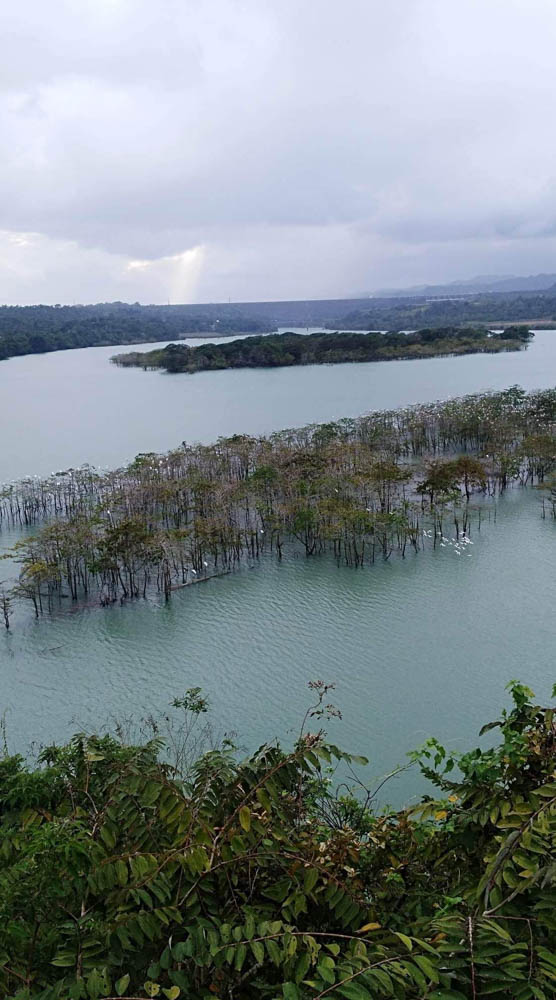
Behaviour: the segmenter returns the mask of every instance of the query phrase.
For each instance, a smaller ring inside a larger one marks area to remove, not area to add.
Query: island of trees
[[[528,394],[515,387],[498,393],[483,394],[284,431],[266,437],[232,436],[209,446],[184,444],[166,455],[141,454],[126,468],[102,474],[89,467],[7,485],[0,493],[0,523],[34,526],[33,534],[16,545],[15,554],[22,566],[19,581],[12,593],[4,592],[7,627],[11,601],[18,598],[31,603],[37,615],[68,600],[108,604],[146,596],[153,588],[169,599],[174,590],[222,573],[228,573],[265,555],[281,558],[300,548],[309,558],[328,553],[339,563],[355,567],[419,551],[424,545],[452,545],[459,554],[466,548],[473,523],[480,527],[481,507],[474,511],[474,493],[494,494],[512,483],[548,484],[556,465],[556,388]],[[550,492],[546,490],[545,513],[550,511]]]
[[[492,333],[483,328],[440,327],[435,329],[424,329],[409,333],[359,333],[347,332],[300,334],[290,332],[200,345],[193,347],[183,344],[170,344],[164,348],[146,352],[131,352],[114,356],[112,361],[121,366],[133,366],[145,369],[161,368],[169,372],[192,372],[251,367],[269,367],[424,358],[450,354],[492,353],[522,349],[534,335],[525,327],[511,327],[504,331]]]
[[[228,741],[195,756],[190,738],[207,705],[199,689],[188,690],[169,711],[184,713],[182,725],[165,749],[162,738],[168,718],[151,720],[153,739],[140,745],[128,745],[111,736],[77,734],[68,745],[45,747],[34,766],[5,752],[0,758],[0,995],[11,1000],[96,1000],[121,997],[166,1000],[452,1000],[549,1000],[556,995],[556,857],[555,706],[535,702],[533,692],[515,680],[510,686],[513,705],[485,727],[498,737],[489,746],[454,754],[432,739],[408,759],[432,782],[431,792],[411,807],[397,811],[376,809],[378,787],[368,787],[353,768],[366,763],[327,742],[321,720],[334,712],[329,687],[320,681],[310,684],[314,700],[291,750],[270,742],[243,760]],[[349,781],[339,787],[331,775],[338,764]]]

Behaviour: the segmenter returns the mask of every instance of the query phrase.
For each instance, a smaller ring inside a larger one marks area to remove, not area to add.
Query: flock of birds
[[[475,544],[464,532],[459,539],[455,537],[450,538],[440,535],[440,547],[452,547],[457,556],[464,554],[471,558],[472,553],[466,550],[468,546]],[[432,530],[426,531],[428,530],[423,529],[423,535],[427,538],[433,539],[434,537]]]

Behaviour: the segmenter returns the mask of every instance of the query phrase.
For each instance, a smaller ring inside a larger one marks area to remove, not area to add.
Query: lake
[[[338,686],[333,697],[344,717],[329,726],[334,739],[345,748],[371,756],[370,774],[378,775],[404,760],[404,753],[433,733],[456,747],[467,748],[481,724],[499,710],[506,681],[521,677],[546,699],[556,678],[556,575],[554,571],[556,523],[542,519],[538,491],[514,489],[495,503],[486,499],[481,531],[472,528],[473,546],[460,558],[450,546],[359,570],[338,567],[329,558],[264,559],[259,566],[176,593],[169,605],[155,599],[108,609],[70,610],[36,622],[25,609],[14,616],[12,633],[0,635],[0,700],[11,750],[25,750],[30,743],[64,739],[75,729],[163,707],[188,687],[198,685],[209,695],[216,729],[237,731],[244,745],[252,747],[270,736],[293,739],[308,701],[307,681],[319,677]],[[114,347],[22,358],[0,364],[0,404],[11,422],[2,456],[5,479],[83,462],[112,465],[142,450],[164,449],[182,440],[211,440],[222,433],[252,432],[517,383],[527,388],[545,387],[556,382],[556,333],[542,332],[526,353],[341,366],[171,376],[117,368],[108,363]],[[415,793],[415,778],[404,773],[383,795],[396,803]]]
[[[27,356],[0,362],[0,425],[4,430],[0,455],[0,483],[28,475],[41,474],[86,463],[112,468],[132,459],[139,451],[165,451],[185,440],[209,443],[220,436],[244,432],[254,434],[376,410],[490,389],[501,389],[517,383],[527,389],[542,388],[556,383],[556,331],[541,331],[526,351],[495,355],[473,355],[432,359],[255,370],[235,370],[179,375],[119,368],[108,361],[113,354],[133,348],[103,347]],[[141,350],[157,346],[141,344]]]

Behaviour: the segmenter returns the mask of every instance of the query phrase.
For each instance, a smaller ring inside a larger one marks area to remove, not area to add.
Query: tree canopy
[[[148,368],[162,368],[169,372],[192,372],[232,368],[257,367],[269,367],[350,362],[359,362],[428,357],[446,354],[490,353],[521,349],[533,335],[525,328],[512,328],[510,332],[490,334],[486,329],[444,327],[436,329],[425,329],[409,333],[358,333],[348,332],[301,334],[291,332],[196,346],[173,344],[148,352],[132,352],[114,356],[112,360],[118,365]]]
[[[190,335],[243,333],[255,333],[273,329],[274,325],[266,320],[251,316],[247,317],[230,307],[218,318],[207,306],[204,311],[191,307],[169,306],[143,306],[116,302],[96,305],[56,306],[0,306],[0,361],[14,356],[94,346],[159,341]]]

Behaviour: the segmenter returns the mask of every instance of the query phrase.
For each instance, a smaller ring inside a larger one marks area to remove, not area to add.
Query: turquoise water
[[[554,571],[556,524],[540,517],[539,497],[533,490],[509,492],[485,520],[461,558],[449,547],[359,570],[338,567],[329,559],[292,558],[279,563],[269,558],[256,567],[176,593],[168,606],[156,600],[105,609],[71,611],[38,621],[20,613],[10,635],[0,635],[0,684],[11,749],[24,749],[31,738],[48,743],[107,719],[164,708],[188,687],[199,685],[210,697],[214,722],[218,730],[236,730],[249,748],[270,737],[293,738],[309,700],[307,681],[318,678],[337,684],[333,698],[344,717],[331,725],[331,733],[343,747],[371,756],[370,774],[379,774],[404,761],[404,754],[432,733],[463,749],[501,705],[504,684],[513,676],[524,679],[546,698],[556,678],[556,578]],[[415,779],[404,774],[387,796],[394,800],[411,796]]]
[[[521,677],[547,698],[555,680],[556,626],[555,521],[541,518],[540,497],[536,490],[511,490],[495,505],[487,500],[481,531],[472,530],[473,544],[461,558],[449,547],[358,570],[339,567],[329,558],[291,557],[280,564],[269,557],[251,569],[177,592],[168,606],[155,599],[107,609],[71,609],[36,622],[25,609],[14,616],[12,632],[0,634],[0,711],[5,712],[10,749],[25,751],[31,741],[42,743],[62,739],[78,728],[167,707],[173,697],[198,684],[209,695],[216,730],[236,731],[249,748],[270,737],[293,739],[309,700],[307,682],[318,677],[337,685],[333,698],[344,718],[330,724],[330,733],[342,747],[371,756],[369,775],[379,775],[404,760],[405,752],[433,733],[460,749],[469,746],[481,724],[498,711],[507,679]],[[106,465],[150,447],[168,447],[184,437],[208,440],[225,431],[268,429],[306,420],[516,383],[531,387],[555,384],[556,334],[544,333],[526,354],[259,372],[226,372],[192,377],[119,370],[106,362],[113,348],[28,358],[0,365],[0,379],[12,395],[13,432],[1,454],[7,477],[64,466],[87,459]],[[414,777],[404,773],[383,796],[398,803],[416,791]],[[65,370],[72,406],[55,404]],[[16,371],[26,384],[29,406],[7,373]],[[75,373],[80,371],[81,405],[77,407]],[[250,392],[238,393],[239,383],[250,386]],[[110,410],[112,432],[105,419]]]

